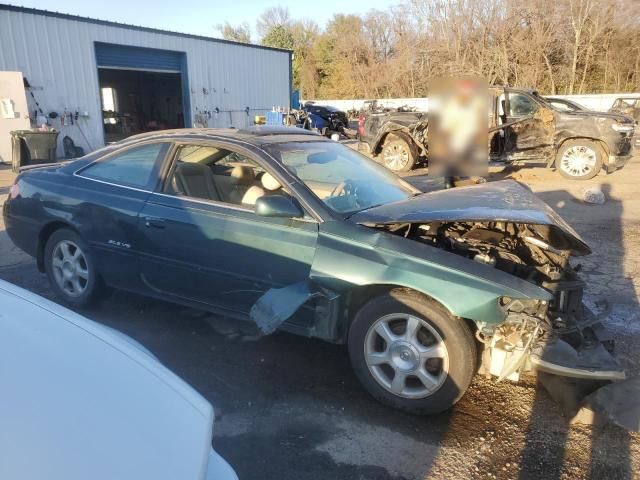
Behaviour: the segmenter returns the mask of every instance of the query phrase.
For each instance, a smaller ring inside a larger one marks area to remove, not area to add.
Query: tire
[[[603,153],[600,145],[593,141],[585,139],[567,140],[556,153],[555,166],[559,173],[565,178],[573,180],[587,180],[595,177],[599,172],[602,166],[603,161],[602,157]]]
[[[438,303],[418,293],[402,289],[397,289],[369,300],[355,315],[348,334],[348,349],[353,369],[360,382],[372,396],[385,405],[413,414],[436,414],[451,408],[465,393],[476,371],[476,345],[472,333],[463,320],[453,316]],[[409,325],[418,328],[410,328],[415,334],[406,334]],[[383,341],[383,335],[388,337],[391,341]],[[388,330],[380,326],[386,325]]]
[[[94,261],[90,255],[86,242],[73,230],[63,227],[52,234],[45,245],[44,256],[45,270],[52,288],[58,297],[66,304],[77,307],[84,307],[93,303],[103,291],[101,280],[96,270]]]
[[[395,172],[408,172],[414,168],[418,159],[418,153],[416,147],[413,142],[400,135],[393,134],[389,134],[385,140],[380,154],[382,163],[387,168]]]

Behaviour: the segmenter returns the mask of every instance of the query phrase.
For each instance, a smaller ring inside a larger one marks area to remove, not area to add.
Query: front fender
[[[549,301],[553,298],[549,292],[531,283],[496,269],[425,244],[361,226],[346,226],[333,221],[322,224],[311,272],[311,280],[336,292],[346,292],[354,287],[381,284],[395,285],[416,290],[438,301],[454,315],[480,322],[495,324],[504,321],[504,312],[499,308],[497,299],[502,296],[514,298],[529,298]]]
[[[409,126],[394,122],[387,122],[378,133],[371,149],[372,153],[378,153],[382,147],[386,139],[389,134],[396,134],[401,133],[406,134],[411,139],[409,128]]]

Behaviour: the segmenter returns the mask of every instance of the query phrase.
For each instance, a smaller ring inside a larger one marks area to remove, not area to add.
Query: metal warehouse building
[[[291,87],[291,51],[129,25],[7,5],[0,5],[0,72],[21,72],[24,79],[28,108],[32,123],[41,115],[46,116],[51,126],[61,132],[58,139],[58,155],[63,156],[62,139],[67,135],[79,146],[88,151],[133,134],[156,129],[199,126],[220,127],[244,127],[252,124],[255,115],[262,115],[274,106],[289,107]]]

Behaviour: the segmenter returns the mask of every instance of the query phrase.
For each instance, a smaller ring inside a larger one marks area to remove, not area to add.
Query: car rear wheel
[[[558,151],[556,157],[556,167],[561,175],[566,178],[574,180],[587,180],[596,176],[602,167],[602,153],[600,147],[595,142],[584,139],[566,141]]]
[[[448,409],[460,399],[468,387],[475,372],[476,346],[471,332],[463,320],[453,316],[437,303],[415,292],[399,289],[372,299],[358,311],[349,330],[348,343],[350,358],[357,377],[370,394],[383,403],[394,408],[415,414],[436,414]]]
[[[418,156],[415,146],[409,141],[395,134],[389,134],[384,142],[381,154],[382,163],[389,169],[396,172],[406,172],[412,170],[417,162]]]
[[[44,259],[46,272],[53,290],[65,303],[76,306],[86,306],[96,299],[101,289],[100,280],[85,242],[77,233],[72,230],[64,228],[54,232],[48,240],[45,246]]]

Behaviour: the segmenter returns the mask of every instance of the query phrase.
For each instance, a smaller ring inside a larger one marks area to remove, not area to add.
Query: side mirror
[[[288,196],[282,195],[270,195],[259,197],[255,203],[255,210],[257,215],[268,217],[291,218],[300,218],[304,216],[304,212],[296,200]]]

